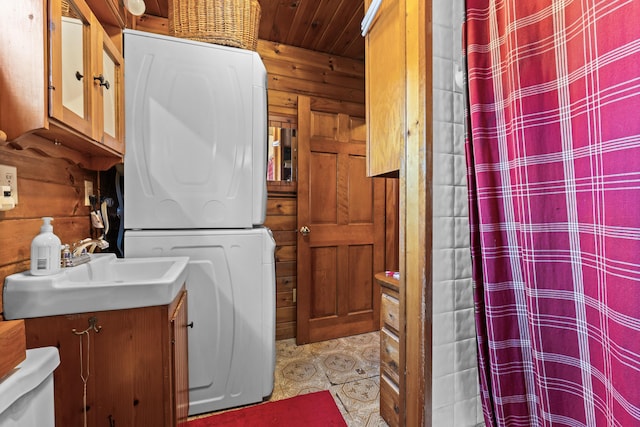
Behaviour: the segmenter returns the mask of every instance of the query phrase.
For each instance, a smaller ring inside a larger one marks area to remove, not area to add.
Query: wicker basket
[[[257,36],[261,14],[261,8],[258,0],[168,0],[168,9],[169,34],[173,36],[246,49],[257,50]]]
[[[61,0],[61,15],[65,17],[76,17],[75,13],[71,7],[70,6],[67,0]]]

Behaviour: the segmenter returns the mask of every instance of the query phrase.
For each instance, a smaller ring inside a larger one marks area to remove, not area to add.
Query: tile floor
[[[365,334],[304,345],[297,346],[294,339],[276,341],[276,362],[274,391],[269,401],[278,400],[306,393],[329,389],[349,427],[386,427],[387,423],[379,416],[379,331]]]

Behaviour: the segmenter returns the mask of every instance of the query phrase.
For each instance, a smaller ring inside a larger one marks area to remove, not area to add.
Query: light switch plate
[[[91,181],[85,180],[84,183],[85,188],[84,197],[84,206],[90,206],[90,203],[89,196],[93,195],[93,182]]]
[[[17,173],[17,168],[13,166],[4,165],[0,165],[0,186],[9,186],[11,189],[11,195],[14,199],[16,206],[18,203],[18,196]]]

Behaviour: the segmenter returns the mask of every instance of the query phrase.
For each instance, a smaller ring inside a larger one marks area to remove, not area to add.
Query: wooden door
[[[188,363],[188,326],[193,327],[193,323],[188,324],[187,297],[187,291],[183,291],[180,297],[177,305],[170,320],[171,345],[172,349],[171,353],[172,371],[171,401],[169,404],[172,409],[172,425],[179,426],[187,426],[189,404]]]
[[[341,114],[312,111],[309,97],[300,96],[298,100],[298,202],[297,279],[297,342],[301,344],[379,330],[379,313],[380,289],[374,278],[374,273],[384,270],[385,213],[384,180],[366,178],[366,131],[364,119]]]

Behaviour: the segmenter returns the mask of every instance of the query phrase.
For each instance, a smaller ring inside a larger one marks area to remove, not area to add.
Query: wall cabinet
[[[61,362],[54,375],[56,426],[60,427],[84,425],[85,407],[88,426],[174,426],[186,423],[188,412],[187,321],[186,292],[183,288],[171,305],[26,319],[25,324],[28,348],[47,346],[56,346],[59,350]],[[78,334],[88,329],[87,334]]]
[[[0,80],[0,91],[3,101],[0,107],[0,128],[8,134],[8,141],[23,148],[26,135],[35,134],[54,143],[39,146],[46,154],[64,158],[64,149],[76,151],[86,158],[81,165],[91,169],[102,170],[122,161],[124,149],[124,116],[123,59],[119,48],[115,45],[84,0],[24,0],[19,2],[12,2],[3,9],[0,20],[3,29],[0,35],[0,61],[4,64]]]
[[[405,14],[405,0],[384,0],[380,7],[365,38],[365,58],[366,112],[367,134],[367,176],[387,175],[397,176],[401,160],[404,156],[406,113],[406,101]],[[372,1],[366,0],[367,8]]]

